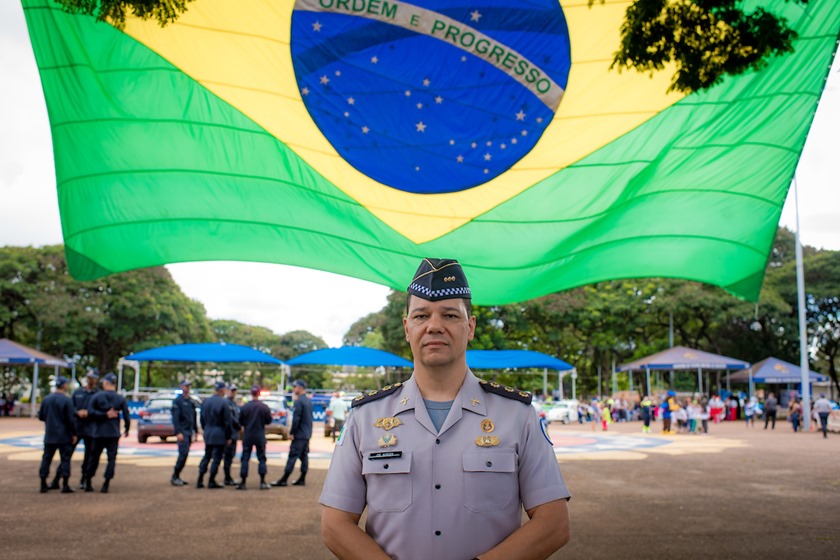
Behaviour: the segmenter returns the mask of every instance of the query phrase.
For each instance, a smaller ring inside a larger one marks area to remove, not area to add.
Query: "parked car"
[[[139,417],[137,422],[138,438],[139,443],[146,443],[149,436],[157,436],[165,443],[169,437],[175,437],[174,428],[172,420],[171,409],[174,400],[178,394],[153,395],[142,409],[138,413]],[[195,403],[198,414],[200,415],[201,399],[194,395],[190,395],[190,399]]]
[[[289,415],[283,395],[261,395],[259,399],[268,406],[271,412],[272,418],[272,423],[265,426],[265,434],[279,435],[282,440],[289,440],[289,434],[288,421]]]
[[[563,424],[567,424],[578,421],[578,411],[579,401],[575,400],[560,400],[553,404],[546,413],[546,419],[547,423],[556,422],[562,422]]]

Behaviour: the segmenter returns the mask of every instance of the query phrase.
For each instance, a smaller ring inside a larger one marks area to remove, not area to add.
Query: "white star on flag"
[[[418,166],[416,166],[415,168],[416,169],[414,170],[419,172],[420,171],[420,167]]]
[[[492,146],[492,141],[487,141],[486,144],[488,147]]]
[[[419,122],[415,125],[417,130],[417,132],[425,132],[426,126],[421,120],[420,122]]]
[[[518,139],[516,138],[512,138],[511,141],[512,144],[516,144],[518,143]]]
[[[349,117],[349,112],[344,112],[344,116],[347,117]]]
[[[320,32],[322,26],[317,20],[316,22],[312,24],[312,27],[315,32]]]
[[[416,107],[418,108],[416,109],[421,109],[423,108],[423,104],[421,103],[417,103]]]
[[[471,21],[476,22],[478,22],[482,16],[478,10],[474,10],[474,11],[470,13],[470,17]]]
[[[325,85],[329,83],[329,78],[325,75],[320,78],[320,83]]]
[[[526,115],[521,109],[516,115],[516,120],[519,121],[524,121],[524,119]]]
[[[302,95],[306,96],[309,94],[309,90],[307,87],[303,87],[301,91]]]
[[[368,134],[369,130],[370,129],[366,126],[363,126],[361,130],[362,130],[363,134]]]
[[[501,149],[506,149],[506,144],[502,143],[500,146]]]
[[[336,70],[335,72],[335,76],[341,76],[341,72],[340,70]]]
[[[457,163],[462,163],[464,159],[465,158],[461,155],[460,155],[455,159],[459,162]]]
[[[450,139],[449,143],[451,144],[449,145],[454,145],[455,143],[454,139]]]
[[[466,62],[467,59],[466,56],[462,56],[461,58],[461,62]]]
[[[438,104],[442,103],[443,99],[441,96],[437,96],[435,99],[435,102]]]
[[[408,97],[412,96],[411,95],[411,91],[410,90],[406,90],[405,92],[405,96]]]
[[[536,119],[537,123],[541,123],[543,120],[543,118],[541,117],[539,117]]]
[[[473,142],[471,145],[472,148],[476,148],[477,147],[477,143]]]
[[[353,105],[355,104],[355,99],[352,97],[351,97],[347,99],[348,104]]]
[[[423,85],[427,87],[430,85],[430,80],[427,78],[423,80]]]
[[[484,170],[484,174],[489,174],[489,169],[485,168]]]
[[[490,161],[492,158],[491,154],[487,153],[484,156],[484,160],[486,161]]]
[[[528,132],[527,130],[522,130],[521,135],[523,136],[527,136]]]
[[[371,59],[371,63],[376,64],[378,63],[378,57],[374,56]]]

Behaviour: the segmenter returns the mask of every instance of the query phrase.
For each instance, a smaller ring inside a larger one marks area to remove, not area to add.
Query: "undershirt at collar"
[[[423,399],[425,405],[435,429],[439,432],[446,419],[453,404],[454,400],[442,402]]]

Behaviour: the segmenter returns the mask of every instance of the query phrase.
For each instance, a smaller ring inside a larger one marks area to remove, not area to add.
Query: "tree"
[[[635,69],[642,72],[662,71],[670,62],[676,66],[670,89],[688,93],[705,89],[719,82],[727,75],[738,75],[750,69],[759,69],[766,65],[768,58],[793,51],[792,42],[798,36],[788,25],[786,20],[759,6],[748,12],[742,0],[635,0],[627,9],[621,29],[620,49],[614,55],[612,67]],[[109,22],[122,30],[127,14],[146,20],[155,18],[162,27],[173,22],[186,11],[189,0],[56,0],[69,12],[95,16],[100,21]],[[788,0],[804,5],[809,0]],[[596,0],[589,0],[591,6]]]

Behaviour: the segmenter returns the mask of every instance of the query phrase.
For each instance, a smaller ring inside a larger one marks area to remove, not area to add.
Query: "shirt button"
[[[440,444],[441,443],[440,439],[436,439],[436,444]]]
[[[439,484],[435,484],[435,489],[440,489],[441,487],[441,485]]]
[[[387,470],[389,468],[389,464],[385,464],[384,463],[383,468]]]
[[[441,535],[441,531],[440,530],[436,530],[435,533],[436,536],[440,536]]]
[[[487,467],[492,467],[492,463],[491,461],[487,461],[486,464]],[[387,464],[386,467],[387,469]]]

